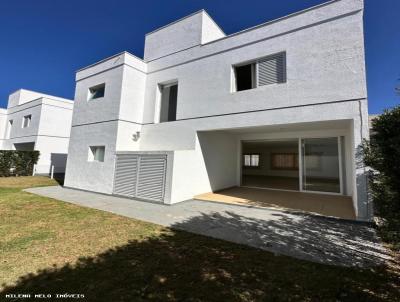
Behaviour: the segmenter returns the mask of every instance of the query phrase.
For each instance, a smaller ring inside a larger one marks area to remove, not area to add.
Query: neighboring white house
[[[7,109],[0,109],[0,150],[36,150],[40,151],[40,157],[35,168],[35,173],[40,174],[49,174],[51,170],[51,166],[54,166],[54,173],[65,173],[66,162],[72,117],[73,101],[66,99],[22,89],[20,89],[9,96]]]
[[[365,169],[361,162],[359,147],[363,139],[368,137],[368,117],[364,49],[363,20],[363,0],[336,0],[229,35],[225,34],[204,10],[195,13],[147,34],[143,60],[125,52],[116,55],[77,71],[74,109],[65,184],[69,187],[171,204],[190,199],[195,195],[235,186],[260,187],[351,196],[357,220],[369,220],[371,213],[367,198]]]

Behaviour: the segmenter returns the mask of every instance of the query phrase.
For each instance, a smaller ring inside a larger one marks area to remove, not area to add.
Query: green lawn
[[[56,184],[47,178],[34,177],[0,178],[0,277],[2,285],[0,300],[5,298],[5,293],[68,293],[83,294],[86,299],[73,299],[80,301],[221,301],[400,301],[399,272],[396,268],[382,267],[371,269],[344,268],[318,264],[283,256],[276,256],[270,253],[248,247],[162,227],[154,224],[143,222],[38,196],[20,191],[25,187]]]

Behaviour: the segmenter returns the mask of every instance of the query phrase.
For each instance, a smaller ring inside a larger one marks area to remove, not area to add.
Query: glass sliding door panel
[[[340,168],[339,157],[338,140],[337,136],[332,138],[318,138],[302,139],[302,189],[306,191],[315,191],[340,193]]]

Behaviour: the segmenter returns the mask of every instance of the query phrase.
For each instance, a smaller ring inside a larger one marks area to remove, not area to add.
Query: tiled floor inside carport
[[[299,192],[293,191],[275,190],[260,188],[238,187],[234,187],[219,191],[207,193],[195,196],[195,199],[209,201],[233,204],[262,207],[271,207],[297,210],[345,219],[355,219],[355,215],[352,203],[352,198],[348,196]]]

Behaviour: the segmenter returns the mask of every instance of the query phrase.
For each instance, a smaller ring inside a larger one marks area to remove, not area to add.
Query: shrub
[[[370,187],[375,206],[376,214],[384,220],[380,228],[382,237],[389,242],[394,244],[395,248],[400,248],[400,151],[400,105],[391,110],[387,110],[372,122],[371,140],[364,143],[365,164],[373,168],[370,179]]]
[[[387,110],[380,116],[373,120],[371,138],[370,142],[366,144],[365,153],[365,163],[369,166],[378,171],[382,178],[392,191],[400,195],[400,131],[400,105],[391,110]]]
[[[33,171],[33,166],[37,163],[40,154],[39,151],[27,151],[5,150],[0,150],[0,176],[12,176],[10,175],[25,176],[32,175]]]

